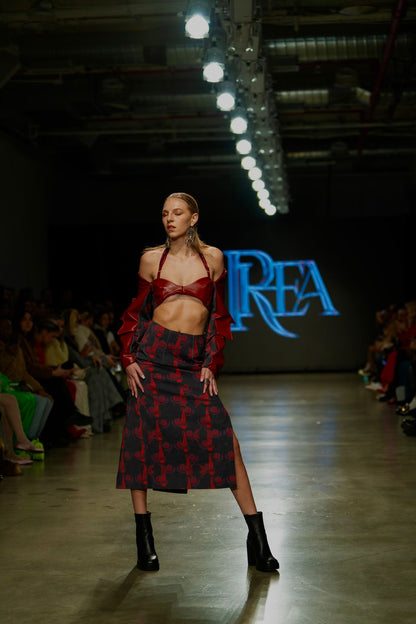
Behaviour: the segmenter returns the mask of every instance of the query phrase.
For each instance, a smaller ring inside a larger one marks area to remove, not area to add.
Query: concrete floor
[[[76,442],[68,448],[49,451],[45,463],[26,468],[21,477],[8,477],[1,483],[1,546],[0,623],[5,624],[163,624],[412,624],[416,622],[415,598],[416,577],[415,532],[415,491],[416,439],[403,435],[393,408],[376,401],[355,374],[291,375],[224,376],[221,380],[221,396],[232,416],[234,427],[239,438],[259,509],[263,510],[272,550],[281,562],[281,573],[270,575],[247,569],[245,550],[246,527],[230,491],[196,491],[183,495],[151,492],[149,498],[161,570],[155,573],[139,572],[135,567],[134,521],[128,492],[114,490],[122,422],[117,420],[112,432]]]

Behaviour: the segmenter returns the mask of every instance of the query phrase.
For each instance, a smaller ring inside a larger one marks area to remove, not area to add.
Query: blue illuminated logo
[[[228,285],[229,307],[230,313],[234,320],[232,331],[247,331],[248,329],[244,324],[244,319],[255,316],[250,307],[254,301],[263,319],[272,330],[283,337],[296,338],[297,334],[287,331],[278,320],[283,317],[297,317],[306,315],[313,300],[319,300],[322,309],[321,314],[327,316],[336,316],[340,314],[333,305],[317,266],[313,260],[290,261],[275,261],[265,252],[258,250],[230,250],[224,252],[228,262]],[[250,271],[255,272],[261,269],[261,276],[255,284],[250,282]]]

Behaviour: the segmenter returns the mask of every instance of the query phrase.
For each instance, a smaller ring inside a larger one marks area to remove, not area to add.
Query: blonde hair
[[[179,199],[185,202],[192,215],[195,214],[199,214],[199,209],[198,204],[195,198],[190,195],[186,193],[180,192],[176,192],[171,194],[166,198],[164,204],[169,198],[175,199]],[[199,237],[197,230],[197,226],[194,224],[193,228],[195,232],[194,240],[191,246],[194,248],[197,253],[202,253],[203,249],[209,247]],[[143,252],[169,247],[169,237],[164,244],[159,246],[151,247],[146,247]]]

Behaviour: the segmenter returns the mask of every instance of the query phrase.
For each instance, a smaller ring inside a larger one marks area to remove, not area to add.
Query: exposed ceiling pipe
[[[294,90],[276,91],[275,95],[279,106],[301,104],[311,106],[326,106],[330,103],[331,89],[303,89],[299,90]],[[405,105],[412,105],[416,104],[416,91],[407,91],[402,93],[401,99],[401,103]],[[383,105],[387,106],[394,95],[394,92],[384,91],[379,94],[379,100]]]
[[[70,70],[78,66],[111,66],[122,67],[126,65],[153,65],[179,68],[188,67],[200,68],[202,52],[201,44],[196,42],[189,42],[179,45],[148,46],[140,43],[137,33],[124,33],[122,38],[117,39],[106,34],[74,36],[24,37],[18,41],[22,62],[30,70],[40,64],[43,72],[47,67],[57,71],[60,67],[64,70]]]
[[[142,45],[138,42],[137,33],[123,33],[122,39],[116,40],[106,34],[71,36],[22,37],[19,43],[22,61],[30,71],[36,69],[36,63],[41,61],[43,73],[47,66],[56,71],[60,68],[68,74],[77,65],[99,64],[103,65],[114,64],[119,68],[125,65],[164,65],[177,68],[190,67],[200,68],[202,52],[201,44],[194,41],[179,45],[165,45],[163,56],[158,49],[156,57],[153,46]],[[388,39],[385,35],[373,35],[356,37],[317,37],[286,39],[264,42],[271,63],[292,59],[295,63],[374,59],[380,58],[383,47]],[[396,44],[407,52],[415,40],[409,34],[399,35]]]
[[[124,19],[128,18],[133,20],[139,17],[154,17],[158,18],[162,15],[165,17],[177,17],[179,13],[183,11],[184,7],[184,2],[180,0],[169,0],[169,2],[153,0],[152,2],[121,3],[107,4],[99,4],[87,6],[80,4],[76,7],[43,9],[35,6],[29,10],[3,11],[0,12],[0,21],[8,24],[29,22],[32,23],[37,20],[40,23],[46,23],[51,22],[55,25],[61,21],[83,20],[84,21],[92,20],[94,21],[108,19]]]
[[[213,163],[240,163],[240,156],[237,154],[194,154],[181,156],[177,155],[145,156],[126,156],[114,158],[113,163],[123,166],[134,165],[146,165],[151,166],[165,164],[180,164],[187,165]],[[314,150],[316,151],[288,152],[286,155],[289,161],[316,161],[324,159],[333,158],[334,154],[329,150]],[[405,155],[411,155],[416,154],[416,148],[399,148],[397,149],[372,149],[364,150],[364,156],[375,157]],[[344,156],[353,157],[357,156],[355,150],[347,150]]]
[[[382,148],[380,149],[367,149],[363,150],[363,156],[375,157],[390,156],[396,156],[400,155],[407,156],[416,154],[416,148]],[[326,159],[335,155],[329,150],[316,150],[314,151],[290,152],[286,152],[286,158],[290,161]],[[345,156],[354,158],[356,155],[356,150],[345,150]]]
[[[146,165],[151,166],[170,163],[171,164],[180,164],[187,165],[213,163],[236,163],[240,164],[241,157],[237,154],[230,154],[226,155],[222,154],[214,154],[212,155],[204,154],[199,155],[171,156],[163,156],[151,157],[153,156],[137,157],[133,156],[129,157],[117,157],[113,162],[120,165],[128,165],[132,164],[136,165]]]
[[[319,62],[343,60],[351,60],[374,59],[380,58],[383,48],[387,40],[387,35],[367,35],[363,36],[343,36],[295,38],[274,40],[265,40],[265,47],[271,60],[282,58],[294,58],[298,63],[307,62]],[[407,50],[415,39],[406,33],[397,38],[397,45]]]
[[[371,123],[380,96],[381,88],[385,75],[387,67],[389,63],[398,34],[399,25],[406,12],[407,6],[407,0],[398,0],[394,11],[389,34],[388,36],[378,74],[375,81],[370,100],[370,108],[367,117],[367,121]],[[362,155],[365,143],[368,133],[368,128],[363,128],[361,134],[358,147],[358,159]]]
[[[379,121],[381,122],[349,122],[344,120],[341,122],[335,123],[327,122],[329,123],[299,124],[287,124],[285,127],[285,136],[293,132],[306,131],[310,133],[325,130],[354,129],[360,129],[363,127],[380,128],[384,128],[389,130],[393,130],[397,128],[405,128],[416,127],[416,120],[389,122]]]
[[[268,11],[263,20],[264,25],[270,24],[278,26],[279,28],[288,27],[292,29],[299,30],[303,27],[323,27],[332,25],[339,26],[340,24],[347,25],[360,26],[365,25],[370,28],[377,24],[389,23],[391,19],[391,14],[390,5],[386,2],[383,7],[380,2],[372,13],[355,15],[344,12],[341,16],[339,11],[330,8],[330,3],[319,2],[312,4],[322,7],[316,10],[309,8],[310,4],[303,3],[297,3],[301,10],[293,15],[293,2],[291,3],[283,3],[290,6],[287,8],[282,8]],[[416,16],[416,9],[413,7],[409,7],[408,15],[410,19],[414,20]],[[328,6],[326,11],[322,8]]]
[[[210,126],[205,128],[198,127],[197,129],[189,127],[144,128],[130,127],[98,128],[84,129],[63,129],[51,130],[33,129],[34,136],[66,136],[70,137],[75,136],[95,136],[114,135],[112,136],[125,135],[129,136],[136,135],[183,135],[190,134],[194,137],[197,132],[200,136],[206,133],[212,135],[215,133],[224,133],[224,127],[214,127]],[[232,140],[227,127],[227,136],[222,135],[220,140]],[[111,124],[111,118],[106,121]],[[126,123],[128,120],[124,120]]]

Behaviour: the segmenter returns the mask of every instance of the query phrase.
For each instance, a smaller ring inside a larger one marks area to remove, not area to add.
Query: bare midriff
[[[198,335],[203,334],[208,316],[208,311],[199,299],[187,295],[177,294],[169,297],[153,310],[153,321],[158,324],[170,330],[193,335]]]

